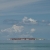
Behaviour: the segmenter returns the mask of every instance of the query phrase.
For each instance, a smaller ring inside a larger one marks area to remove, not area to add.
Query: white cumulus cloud
[[[31,18],[24,17],[23,19],[23,23],[28,24],[37,24],[37,20],[35,20]]]
[[[1,30],[1,32],[8,32],[13,33],[11,32],[17,33],[18,32],[22,32],[24,27],[22,26],[13,25],[11,28],[6,28],[8,29]]]

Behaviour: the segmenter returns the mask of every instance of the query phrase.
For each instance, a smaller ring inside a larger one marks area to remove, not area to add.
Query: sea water
[[[0,43],[0,50],[50,50],[50,43]]]

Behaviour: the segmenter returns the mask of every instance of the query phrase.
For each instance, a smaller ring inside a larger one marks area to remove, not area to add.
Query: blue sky
[[[27,38],[31,37],[38,38],[50,39],[50,0],[0,0],[0,40],[6,40],[10,38],[14,38],[15,36],[15,38],[20,37],[29,37]]]

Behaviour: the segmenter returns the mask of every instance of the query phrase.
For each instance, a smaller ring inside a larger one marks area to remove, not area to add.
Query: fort
[[[10,40],[44,40],[46,39],[42,39],[32,38],[10,38]]]
[[[10,40],[35,40],[35,38],[10,38]]]

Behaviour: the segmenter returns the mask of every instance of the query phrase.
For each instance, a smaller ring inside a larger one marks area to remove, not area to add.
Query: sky
[[[6,40],[10,38],[40,38],[49,39],[50,41],[50,0],[0,0],[0,42],[4,42],[2,40],[6,41],[7,42]]]

